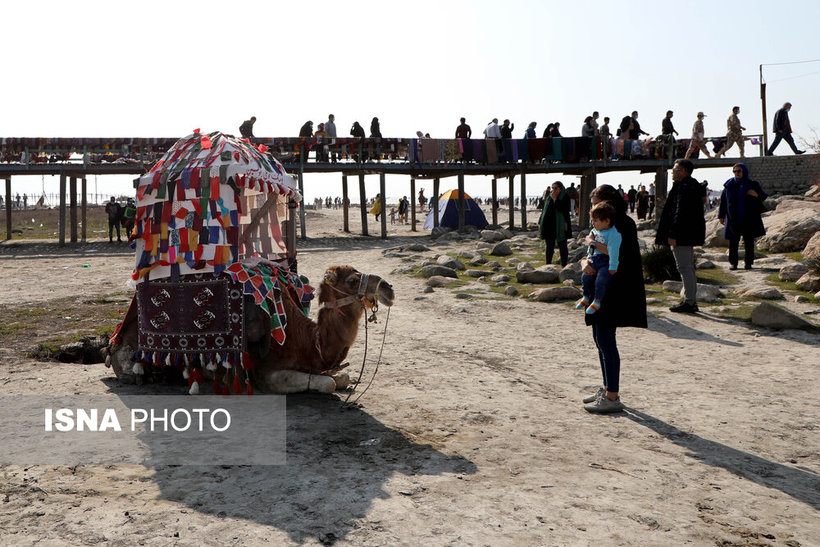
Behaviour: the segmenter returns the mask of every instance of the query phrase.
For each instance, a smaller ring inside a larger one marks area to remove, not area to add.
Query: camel
[[[282,299],[288,319],[285,329],[285,343],[281,345],[271,339],[269,316],[246,296],[245,321],[248,350],[253,366],[248,372],[248,379],[256,390],[266,393],[295,393],[309,390],[330,393],[349,384],[347,374],[339,372],[348,365],[343,362],[358,333],[358,323],[367,309],[378,309],[378,303],[391,306],[394,300],[394,292],[391,286],[379,276],[364,274],[349,266],[333,266],[326,271],[318,292],[319,312],[316,322],[305,316],[296,303],[299,299],[290,287]],[[145,372],[141,364],[131,362],[137,347],[137,306],[133,300],[115,339],[109,347],[105,365],[112,368],[120,381],[127,384],[140,382]],[[213,373],[202,366],[193,373],[213,379]],[[193,382],[191,392],[198,392],[197,382]],[[192,372],[188,366],[186,377]]]

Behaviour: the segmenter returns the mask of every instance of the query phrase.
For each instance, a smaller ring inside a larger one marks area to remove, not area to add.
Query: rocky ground
[[[725,294],[696,315],[671,314],[666,308],[679,297],[659,284],[650,286],[649,329],[619,329],[625,412],[610,416],[587,415],[579,401],[601,382],[591,334],[568,298],[545,303],[525,296],[537,290],[574,289],[558,280],[526,283],[526,272],[554,270],[544,265],[539,242],[525,233],[503,241],[514,254],[497,257],[479,240],[450,236],[436,241],[396,224],[386,240],[343,235],[339,211],[318,211],[308,216],[308,240],[300,243],[300,270],[311,279],[319,280],[328,265],[347,263],[390,280],[397,294],[396,304],[371,327],[364,380],[372,376],[382,334],[386,341],[378,374],[358,407],[343,407],[342,396],[294,395],[287,400],[287,465],[278,466],[221,466],[216,455],[213,466],[121,465],[4,465],[0,529],[1,544],[357,544],[416,544],[813,545],[820,534],[820,445],[817,422],[820,405],[814,391],[819,341],[815,330],[761,328],[734,311],[756,307],[762,300],[739,295],[738,288],[775,287],[785,298],[775,301],[815,324],[818,305],[812,293],[766,279],[802,257],[777,253],[757,261],[754,271],[727,272],[721,248],[706,247],[702,258],[716,267],[698,270],[704,284]],[[135,393],[165,393],[179,389],[153,385],[121,386],[103,364],[63,364],[29,357],[33,346],[115,325],[131,296],[124,284],[135,260],[126,247],[96,241],[86,246],[61,248],[47,242],[0,245],[0,377],[4,396],[56,394],[119,397]],[[450,286],[429,288],[421,266],[455,259],[465,265]],[[349,357],[355,378],[365,352],[362,332]],[[16,442],[12,432],[2,443]]]

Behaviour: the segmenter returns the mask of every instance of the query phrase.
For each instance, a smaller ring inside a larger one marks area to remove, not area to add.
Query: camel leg
[[[319,375],[315,375],[292,370],[280,370],[269,373],[265,378],[265,391],[282,394],[312,391],[323,393],[333,393],[336,389],[336,384],[333,378],[329,376]]]

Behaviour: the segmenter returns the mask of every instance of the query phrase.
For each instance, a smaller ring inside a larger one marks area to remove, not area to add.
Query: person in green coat
[[[560,262],[562,267],[566,266],[568,261],[568,253],[567,240],[572,237],[570,217],[570,200],[562,182],[554,181],[544,203],[539,223],[539,232],[546,245],[546,263],[551,265],[556,244],[559,250]]]

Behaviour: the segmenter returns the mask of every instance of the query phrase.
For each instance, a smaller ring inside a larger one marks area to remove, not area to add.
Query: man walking
[[[685,155],[685,159],[688,159],[699,149],[705,154],[707,158],[712,159],[706,147],[705,132],[703,122],[703,118],[707,116],[702,112],[698,112],[696,120],[693,125],[691,140],[690,144]]]
[[[724,155],[736,142],[740,150],[740,157],[745,158],[744,149],[744,139],[742,133],[746,128],[741,125],[738,115],[740,109],[739,105],[732,108],[732,113],[727,120],[727,128],[726,143],[715,156],[716,159]]]
[[[324,125],[325,136],[328,141],[328,145],[332,145],[335,146],[335,140],[337,136],[336,127],[334,122],[336,117],[332,114],[328,114],[328,121]],[[338,162],[335,150],[332,154],[331,161],[334,163]]]
[[[696,300],[697,286],[694,259],[694,247],[703,245],[705,238],[704,200],[705,191],[702,185],[691,176],[695,165],[689,160],[684,159],[675,161],[672,171],[673,184],[661,213],[655,243],[659,245],[670,245],[684,285],[684,301],[669,308],[672,312],[693,313],[699,312]]]
[[[789,145],[794,153],[798,155],[806,152],[802,150],[798,150],[791,135],[792,131],[788,114],[791,108],[791,103],[787,102],[776,113],[774,119],[774,132],[776,136],[774,141],[766,153],[767,157],[773,155],[773,152],[782,140],[785,140]]]
[[[116,201],[114,196],[112,196],[107,204],[106,202],[105,211],[108,216],[109,242],[113,242],[113,232],[116,227],[117,241],[121,242],[120,224],[121,212],[121,207]]]

